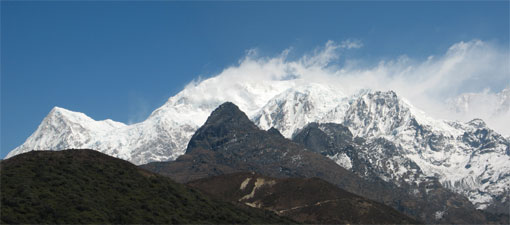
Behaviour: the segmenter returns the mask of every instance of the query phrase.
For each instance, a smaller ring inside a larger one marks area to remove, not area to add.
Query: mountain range
[[[510,178],[510,141],[490,128],[480,118],[466,122],[437,120],[430,117],[393,91],[362,90],[349,96],[332,86],[296,80],[264,81],[239,81],[230,85],[231,89],[221,91],[216,84],[229,81],[220,76],[211,78],[187,87],[153,112],[145,121],[130,125],[108,120],[96,121],[83,114],[56,107],[44,119],[35,132],[20,146],[10,152],[6,158],[36,149],[47,150],[60,150],[72,148],[90,148],[131,162],[138,165],[154,162],[169,161],[186,162],[186,154],[204,153],[204,157],[209,154],[206,150],[212,147],[202,143],[194,142],[192,137],[216,107],[226,101],[230,101],[237,105],[255,125],[244,124],[249,127],[276,132],[283,138],[292,139],[318,155],[331,158],[339,166],[334,170],[352,172],[366,181],[375,179],[397,187],[407,187],[415,195],[428,192],[427,185],[432,184],[466,197],[476,208],[497,213],[508,213]],[[324,134],[321,140],[333,143],[338,135],[346,138],[344,143],[307,145],[303,132],[314,127]],[[447,213],[437,210],[438,221]],[[203,177],[198,172],[193,178]]]

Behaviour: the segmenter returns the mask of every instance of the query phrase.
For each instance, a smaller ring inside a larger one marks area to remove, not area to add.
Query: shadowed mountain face
[[[188,146],[186,153],[173,162],[155,162],[141,166],[147,169],[170,177],[180,182],[186,182],[205,177],[241,171],[252,171],[272,177],[320,177],[352,192],[374,198],[391,200],[391,187],[385,187],[386,183],[382,181],[369,183],[341,167],[331,160],[319,154],[305,150],[299,145],[285,138],[276,132],[269,132],[258,129],[233,103],[225,103],[216,109],[201,128],[194,134]],[[375,191],[380,189],[379,193],[387,191],[388,195],[377,195]]]
[[[365,179],[370,180],[376,179],[385,176],[379,176],[384,170],[373,166],[370,162],[376,159],[363,156],[362,153],[369,152],[365,139],[359,137],[355,138],[347,127],[339,124],[329,123],[320,124],[318,123],[310,123],[294,135],[292,139],[294,142],[300,144],[309,150],[331,158],[338,164]],[[386,142],[380,141],[380,144],[385,151],[385,155],[389,157],[396,157],[395,145],[394,147],[391,142]],[[414,165],[413,169],[419,170],[418,166]],[[393,174],[384,174],[389,177]],[[414,175],[419,173],[408,174]]]
[[[126,224],[169,224],[204,223],[292,223],[292,221],[261,210],[248,208],[240,208],[228,203],[215,200],[184,185],[176,183],[169,179],[139,168],[128,162],[108,156],[93,150],[67,150],[63,151],[35,151],[19,155],[1,162],[1,224],[19,223],[40,224],[94,224],[103,223]]]
[[[304,223],[339,224],[406,224],[417,223],[416,221],[387,206],[347,192],[319,178],[271,178],[252,173],[235,173],[196,180],[187,184],[225,201],[247,205],[253,207],[270,210],[279,215],[285,216]]]
[[[144,165],[142,167],[163,175],[168,176],[180,182],[185,182],[206,177],[242,171],[252,171],[267,176],[279,178],[286,177],[318,177],[350,192],[381,202],[417,219],[430,223],[486,223],[487,221],[482,213],[478,212],[467,199],[442,188],[440,184],[432,182],[422,184],[430,192],[427,198],[417,197],[408,190],[374,176],[370,179],[364,179],[340,166],[332,160],[318,152],[307,150],[303,146],[284,138],[276,130],[264,131],[259,129],[233,103],[225,103],[214,111],[203,126],[192,137],[185,154],[173,162],[157,162]],[[445,209],[449,213],[445,215],[441,214]],[[435,200],[434,196],[441,196]]]

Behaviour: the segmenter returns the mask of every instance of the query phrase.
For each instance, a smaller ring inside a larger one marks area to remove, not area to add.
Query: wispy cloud
[[[361,89],[388,90],[394,90],[400,95],[410,100],[413,104],[437,118],[455,120],[467,120],[477,117],[484,119],[495,129],[506,134],[510,134],[510,126],[504,126],[510,124],[510,117],[501,117],[496,119],[485,114],[473,112],[468,114],[464,113],[462,117],[448,106],[448,100],[469,92],[474,94],[485,91],[490,94],[495,94],[505,88],[510,88],[510,78],[509,51],[505,48],[501,48],[495,44],[478,40],[455,43],[441,54],[429,56],[427,59],[421,60],[404,55],[391,60],[380,61],[375,64],[369,65],[361,59],[351,59],[342,57],[345,51],[353,51],[364,46],[360,40],[347,40],[340,43],[329,41],[323,46],[295,60],[289,60],[287,56],[293,48],[286,49],[280,54],[273,57],[267,57],[259,56],[256,50],[249,50],[245,57],[240,60],[238,65],[228,67],[216,76],[218,90],[228,90],[230,86],[245,81],[258,82],[292,80],[296,83],[307,82],[325,83],[336,86],[348,94],[354,93]],[[486,107],[483,101],[475,103],[481,108]],[[190,86],[196,86],[196,82]]]
[[[347,40],[345,40],[341,42],[340,47],[348,49],[359,48],[363,47],[363,43],[359,40],[351,39]]]
[[[133,93],[129,93],[129,99],[130,105],[129,103],[128,119],[128,123],[129,125],[143,121],[146,119],[150,112],[150,107],[149,103],[145,98],[141,97],[141,95]]]

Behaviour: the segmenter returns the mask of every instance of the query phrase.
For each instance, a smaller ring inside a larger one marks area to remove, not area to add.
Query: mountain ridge
[[[9,153],[7,158],[19,153],[36,149],[57,150],[67,147],[96,149],[107,154],[127,160],[139,165],[150,162],[174,160],[186,152],[188,142],[197,129],[206,121],[208,114],[225,101],[231,101],[247,112],[247,116],[264,130],[274,127],[287,139],[311,122],[327,123],[331,122],[346,125],[355,136],[366,139],[393,142],[403,154],[407,154],[428,176],[434,176],[440,179],[442,185],[466,196],[481,209],[489,207],[495,199],[500,199],[510,185],[510,178],[506,178],[510,170],[503,162],[509,158],[509,140],[488,128],[477,128],[467,123],[437,120],[428,116],[392,91],[386,92],[362,90],[352,96],[347,96],[332,86],[288,80],[262,83],[246,81],[231,83],[232,89],[227,93],[214,87],[219,83],[228,81],[227,77],[214,77],[185,89],[177,95],[170,98],[164,105],[153,112],[146,121],[104,132],[87,129],[76,134],[68,131],[73,127],[64,123],[51,129],[43,122],[34,133],[25,143]],[[479,154],[468,163],[470,159],[466,152],[482,152],[477,145],[471,145],[478,142],[495,143],[495,147],[486,149],[485,154]],[[494,188],[481,181],[501,175],[502,179],[490,181],[496,184]],[[460,175],[454,171],[454,167],[463,172]],[[477,181],[476,177],[483,174],[485,177]],[[455,185],[456,182],[460,184],[467,182],[471,185]],[[480,132],[490,136],[479,136]],[[344,163],[349,161],[342,155]],[[471,170],[474,175],[468,175]],[[469,164],[471,169],[465,167]],[[506,204],[510,201],[505,199]]]
[[[175,161],[167,162],[154,162],[141,166],[149,170],[169,177],[180,182],[186,182],[207,177],[237,172],[250,171],[277,178],[292,177],[319,177],[348,191],[389,205],[407,214],[429,223],[483,223],[488,222],[483,213],[477,211],[467,199],[444,188],[437,182],[428,182],[428,187],[434,191],[426,192],[422,197],[416,197],[404,189],[375,176],[370,180],[366,180],[340,166],[329,158],[320,154],[307,150],[302,146],[283,137],[278,133],[261,130],[255,125],[248,126],[247,123],[254,123],[236,107],[228,102],[216,109],[204,124],[192,137],[187,152]],[[435,213],[444,209],[448,201],[448,213],[443,217],[433,218]]]

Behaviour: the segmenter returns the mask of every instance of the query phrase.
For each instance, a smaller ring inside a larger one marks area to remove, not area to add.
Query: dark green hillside
[[[237,208],[231,204],[214,200],[182,184],[178,184],[167,178],[159,176],[139,168],[128,162],[108,156],[92,150],[67,150],[65,151],[35,151],[19,155],[1,162],[1,223],[29,223],[33,224],[48,223],[82,224],[99,223],[135,224],[204,223],[287,223],[292,222],[268,212],[258,210]]]

